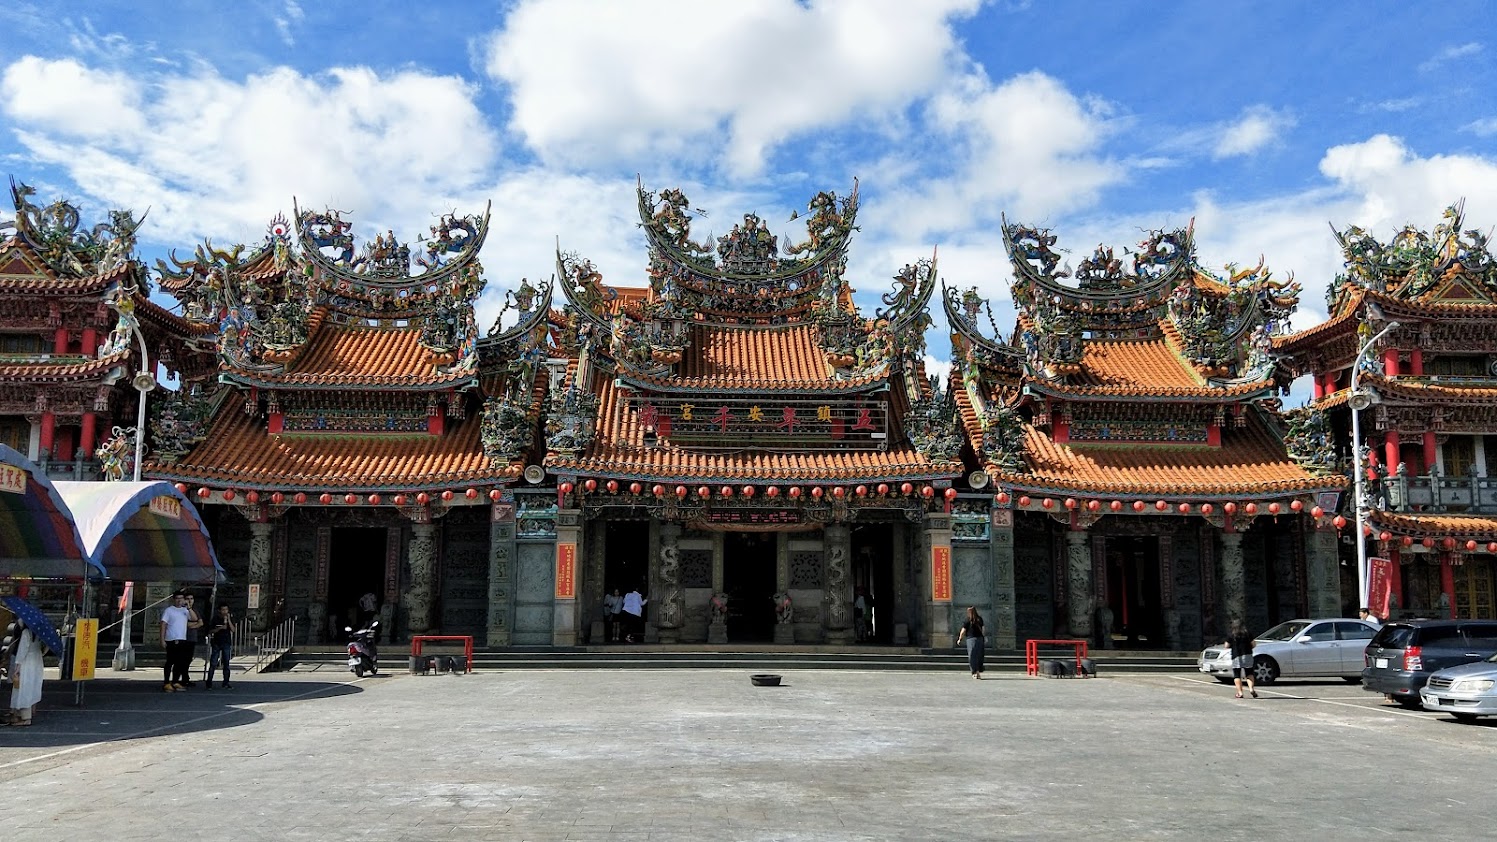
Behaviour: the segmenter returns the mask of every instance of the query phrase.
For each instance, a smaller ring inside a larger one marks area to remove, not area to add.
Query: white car
[[[1364,663],[1364,650],[1379,628],[1373,623],[1354,618],[1302,619],[1286,621],[1256,636],[1254,650],[1254,681],[1259,684],[1270,684],[1280,678],[1339,677],[1351,683],[1360,682]],[[1198,669],[1224,683],[1233,681],[1230,648],[1219,644],[1204,649],[1198,661]]]
[[[1473,721],[1479,716],[1497,715],[1497,654],[1483,660],[1440,670],[1431,675],[1420,692],[1421,706],[1427,710],[1451,714],[1460,721]]]

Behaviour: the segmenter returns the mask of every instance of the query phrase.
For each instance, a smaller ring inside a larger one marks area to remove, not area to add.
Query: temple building
[[[1497,556],[1497,485],[1489,473],[1497,463],[1497,265],[1480,230],[1464,230],[1463,204],[1450,206],[1432,232],[1405,226],[1386,245],[1356,225],[1335,233],[1345,255],[1345,269],[1327,288],[1328,321],[1275,343],[1290,372],[1314,376],[1312,411],[1324,417],[1315,426],[1335,431],[1339,446],[1350,455],[1352,413],[1360,413],[1363,522],[1374,607],[1393,616],[1494,617],[1494,560]]]

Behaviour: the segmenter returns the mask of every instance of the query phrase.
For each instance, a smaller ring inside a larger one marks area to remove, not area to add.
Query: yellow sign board
[[[180,519],[182,515],[181,501],[169,495],[154,496],[149,502],[148,509],[153,513],[174,519]]]
[[[26,494],[28,475],[24,469],[8,464],[0,464],[0,492],[4,492],[16,494]]]
[[[95,678],[96,658],[98,639],[98,618],[80,618],[75,621],[75,644],[73,653],[72,680],[89,680]]]

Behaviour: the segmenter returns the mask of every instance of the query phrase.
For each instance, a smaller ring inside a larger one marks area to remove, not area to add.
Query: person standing
[[[649,599],[643,597],[637,587],[624,595],[622,608],[628,627],[625,638],[625,642],[643,641],[644,631],[643,610]]]
[[[194,686],[194,682],[190,679],[192,662],[197,655],[197,651],[200,644],[206,644],[207,640],[203,632],[205,624],[195,607],[195,597],[191,592],[187,592],[185,606],[189,614],[187,636],[188,646],[186,650],[185,662],[183,670],[184,686],[189,687]]]
[[[1223,645],[1230,648],[1236,692],[1236,698],[1243,698],[1243,685],[1245,680],[1251,698],[1259,698],[1253,682],[1254,658],[1253,651],[1256,641],[1248,635],[1241,621],[1233,621],[1228,639]]]
[[[965,640],[972,677],[980,680],[984,671],[985,639],[985,622],[974,606],[967,608],[967,615],[958,635],[957,644],[961,645]]]
[[[619,623],[624,599],[618,588],[614,588],[610,593],[606,594],[603,601],[604,623],[604,632],[605,642],[618,642],[620,634]]]
[[[225,689],[233,688],[230,679],[230,661],[232,657],[232,648],[234,627],[230,607],[226,604],[221,604],[209,628],[209,639],[210,651],[206,676],[205,689],[211,690],[216,669],[221,663],[223,676],[221,686]]]
[[[1371,613],[1369,607],[1364,607],[1359,610],[1359,618],[1364,621],[1380,627],[1382,625],[1382,621],[1376,616]]]
[[[165,693],[186,690],[187,670],[191,655],[191,646],[187,638],[188,626],[190,615],[186,607],[186,594],[178,590],[172,597],[173,604],[162,611],[160,622],[161,638],[166,654],[163,672]]]
[[[14,652],[11,664],[11,680],[13,684],[9,702],[10,710],[6,724],[16,726],[31,726],[34,707],[41,699],[43,679],[43,653],[42,644],[24,622],[18,619],[8,627],[9,638],[14,641]]]

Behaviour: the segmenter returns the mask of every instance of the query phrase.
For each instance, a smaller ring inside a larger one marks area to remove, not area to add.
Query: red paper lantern
[[[491,501],[497,503],[502,499],[502,492],[497,488],[495,489],[491,489],[488,496]]]
[[[1158,500],[1155,504],[1156,510],[1160,511],[1164,511],[1168,509],[1168,505],[1167,501],[1163,500]]]
[[[913,492],[913,486],[910,482],[906,482],[901,484],[900,489],[902,494],[908,495]]]
[[[844,488],[840,486],[835,486],[837,487],[833,487],[832,492],[833,497],[840,499],[844,497],[846,492]]]
[[[1271,502],[1268,506],[1268,511],[1270,515],[1276,516],[1280,514],[1281,506],[1278,502]]]
[[[1362,531],[1365,536],[1371,536],[1373,533],[1372,527],[1368,525],[1364,525]]]
[[[1312,508],[1311,511],[1312,516],[1318,519],[1324,515],[1324,511],[1323,508],[1317,505]]]
[[[731,498],[733,495],[733,488],[730,486],[723,486],[720,491],[720,495],[725,498]]]
[[[711,491],[706,485],[698,487],[697,491],[698,497],[705,499],[710,497]]]
[[[382,499],[380,494],[376,493],[369,495],[367,499],[370,505],[380,505]]]
[[[1063,503],[1066,509],[1071,510],[1075,510],[1079,505],[1077,500],[1073,498],[1066,498]]]
[[[1497,553],[1497,542],[1487,542],[1486,549],[1488,553]]]
[[[1343,529],[1347,523],[1345,516],[1338,515],[1333,518],[1333,523],[1336,529]]]
[[[614,480],[608,480],[605,487],[609,494],[616,494],[619,488],[619,483]]]
[[[1031,498],[1026,495],[1018,497],[1018,505],[1022,508],[1027,508],[1031,503]]]
[[[357,503],[358,499],[357,495],[351,493],[347,493],[344,497],[344,502],[349,505],[353,505]]]
[[[562,482],[559,486],[560,492],[564,494],[570,493],[573,491],[574,487],[573,483],[569,482]],[[450,492],[444,492],[444,499],[450,499]]]
[[[301,492],[297,492],[293,498],[294,502],[299,505],[301,504],[305,504],[307,500],[307,495]]]
[[[1145,510],[1146,504],[1142,501],[1135,501],[1133,504],[1133,509],[1137,512],[1141,512]]]
[[[931,486],[927,485],[922,487],[921,492],[922,496],[928,499],[933,497],[935,493],[935,489]]]
[[[1177,505],[1177,510],[1182,514],[1189,514],[1191,510],[1191,504],[1183,502]]]
[[[236,495],[235,491],[232,489],[226,489],[223,493],[223,498],[226,502],[231,501],[235,499]]]
[[[1110,510],[1114,512],[1118,512],[1122,510],[1124,506],[1123,501],[1115,500],[1109,503]]]
[[[676,496],[683,499],[688,495],[689,491],[684,485],[678,485],[675,490]]]
[[[271,494],[271,502],[276,505],[281,504],[284,500],[284,493],[277,491]]]
[[[1455,539],[1448,537],[1443,539],[1441,543],[1443,548],[1448,551],[1454,549],[1456,545]]]
[[[889,486],[884,483],[879,483],[876,489],[879,495],[886,495],[889,490]]]
[[[185,494],[188,488],[187,484],[182,482],[174,483],[174,487],[181,493]]]
[[[455,494],[450,490],[443,490],[440,496],[443,501],[451,501]],[[571,483],[563,483],[563,492],[571,492]]]
[[[1234,514],[1237,510],[1237,506],[1235,502],[1229,501],[1222,507],[1227,514]]]
[[[1056,502],[1051,498],[1044,498],[1041,502],[1041,507],[1047,510],[1053,508]]]
[[[824,490],[819,486],[813,486],[810,491],[811,496],[817,499],[821,498],[824,494]]]
[[[253,504],[258,503],[260,496],[256,490],[251,490],[246,493],[246,502]]]
[[[652,492],[656,497],[660,497],[664,495],[665,489],[663,485],[657,484],[652,487]]]
[[[1258,510],[1258,505],[1254,502],[1249,502],[1242,508],[1247,515],[1256,515]]]
[[[422,506],[426,506],[430,501],[430,497],[428,493],[424,492],[417,493],[416,499],[417,503]]]
[[[864,485],[858,485],[854,490],[855,495],[859,497],[866,497],[868,493],[868,488]]]
[[[631,494],[639,494],[643,488],[640,482],[631,482],[629,486],[629,490]],[[660,492],[656,491],[656,495],[658,496]],[[659,486],[656,486],[658,490]]]
[[[1392,536],[1390,532],[1386,531],[1379,532],[1379,540],[1386,542],[1391,540]]]
[[[1291,510],[1296,513],[1302,512],[1303,506],[1303,502],[1297,499],[1291,501],[1289,505]]]
[[[470,500],[476,499],[478,496],[478,492],[476,488],[470,488],[472,487],[466,489],[464,493],[466,497]],[[595,482],[594,485],[595,488]]]
[[[797,486],[793,486],[789,489],[788,493],[791,498],[799,498],[802,493],[801,488]]]
[[[774,498],[778,497],[780,492],[777,486],[769,486],[765,492],[766,496],[770,498]]]
[[[1466,550],[1469,552],[1474,552],[1477,548],[1477,542],[1474,540],[1468,540],[1465,545]]]
[[[206,500],[210,497],[212,492],[209,488],[205,487],[200,487],[197,493],[200,499]]]
[[[1406,548],[1412,546],[1413,542],[1413,537],[1405,535],[1401,537],[1400,542],[1401,545]]]
[[[1012,497],[1006,492],[999,492],[994,499],[1001,505],[1007,505]]]
[[[324,492],[319,497],[319,502],[325,505],[331,504],[333,498],[330,493]]]
[[[958,493],[956,489],[952,488],[949,488],[944,491],[944,498],[949,501],[956,499]]]
[[[1099,501],[1094,499],[1086,501],[1086,507],[1088,511],[1093,512],[1099,511],[1101,505]]]
[[[1214,510],[1214,505],[1208,502],[1200,505],[1200,510],[1203,515],[1210,515]]]
[[[751,485],[744,485],[741,490],[742,495],[746,498],[753,498],[755,495],[755,488]]]
[[[583,484],[586,491],[593,492],[597,489],[597,484],[596,480],[592,478],[588,478]]]
[[[1434,539],[1430,537],[1426,537],[1421,540],[1421,545],[1427,549],[1431,549],[1434,547],[1435,543]]]
[[[393,499],[393,503],[397,506],[405,506],[408,500],[407,495],[403,494],[396,494]]]

